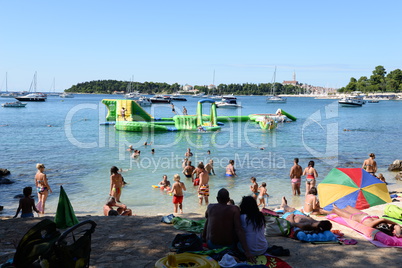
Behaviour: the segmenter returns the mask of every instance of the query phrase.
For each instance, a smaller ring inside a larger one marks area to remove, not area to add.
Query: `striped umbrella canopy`
[[[326,210],[331,210],[333,206],[331,205],[335,204],[340,208],[344,208],[349,205],[358,209],[365,209],[377,205],[392,202],[386,184],[361,168],[333,168],[328,174],[322,182],[318,186],[318,190],[320,205]]]

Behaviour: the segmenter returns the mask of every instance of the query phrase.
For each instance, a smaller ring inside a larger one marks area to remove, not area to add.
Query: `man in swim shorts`
[[[187,165],[184,168],[182,172],[185,176],[187,178],[191,178],[193,182],[193,175],[195,168],[196,167],[192,166],[192,162],[191,161],[187,161]]]
[[[205,169],[208,173],[210,175],[215,175],[214,169],[213,166],[213,161],[211,158],[208,163],[205,165]]]
[[[209,181],[209,177],[208,172],[204,169],[202,169],[199,174],[199,178],[200,182],[198,188],[198,192],[199,204],[202,205],[203,199],[205,200],[205,204],[208,205],[209,199],[208,201],[209,195],[209,184],[208,186]]]
[[[205,216],[206,220],[203,231],[203,240],[207,242],[209,249],[214,249],[226,247],[236,248],[237,244],[237,241],[240,241],[241,245],[245,252],[246,257],[250,260],[254,260],[250,252],[246,241],[245,234],[241,225],[240,216],[240,210],[238,206],[232,205],[228,205],[229,199],[230,201],[229,193],[224,187],[218,191],[217,198],[218,203],[214,204],[209,204]]]
[[[291,169],[290,172],[290,176],[292,187],[293,195],[300,195],[301,193],[300,189],[301,183],[301,177],[303,173],[303,171],[302,167],[298,164],[299,160],[298,158],[294,158],[294,164]]]
[[[331,230],[332,226],[331,222],[327,220],[321,221],[317,221],[311,217],[307,216],[300,211],[287,205],[287,201],[285,197],[282,197],[282,201],[281,208],[284,210],[285,214],[281,217],[283,218],[290,222],[292,226],[297,227],[303,230],[309,231],[311,230],[315,230],[322,231]]]

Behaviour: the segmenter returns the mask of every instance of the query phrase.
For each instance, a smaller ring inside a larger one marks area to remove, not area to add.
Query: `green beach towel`
[[[206,219],[198,220],[199,221],[193,220],[185,219],[178,217],[176,217],[172,219],[172,222],[175,228],[179,230],[183,230],[194,233],[202,233]]]
[[[71,227],[79,223],[72,206],[67,195],[62,186],[60,186],[60,191],[59,200],[56,213],[54,222],[56,223],[57,227],[57,228],[64,229]]]

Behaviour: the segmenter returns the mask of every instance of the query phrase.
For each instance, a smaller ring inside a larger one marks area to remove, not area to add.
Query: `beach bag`
[[[388,204],[384,209],[384,214],[390,217],[397,219],[402,219],[402,207],[400,207],[396,205]]]
[[[177,234],[172,243],[171,247],[171,251],[176,251],[177,253],[181,253],[189,251],[200,251],[203,249],[202,245],[202,241],[200,237],[199,237],[195,234]]]
[[[172,223],[172,219],[176,217],[172,214],[168,214],[170,215],[164,216],[162,217],[161,222],[165,223],[170,224]]]
[[[199,178],[195,178],[193,182],[194,187],[195,186],[198,186],[199,184]]]
[[[291,226],[290,222],[285,219],[280,218],[267,215],[265,215],[266,224],[265,231],[265,236],[287,236],[290,234]]]

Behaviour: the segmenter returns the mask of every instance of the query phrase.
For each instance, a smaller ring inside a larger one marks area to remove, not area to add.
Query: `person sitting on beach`
[[[117,202],[120,202],[120,197],[122,192],[123,184],[123,179],[121,175],[121,174],[118,173],[119,169],[115,166],[112,166],[111,171],[110,169],[111,174],[110,179],[110,196],[116,197],[115,198]]]
[[[306,196],[312,187],[315,187],[316,183],[316,180],[318,176],[318,174],[315,168],[314,167],[315,164],[314,161],[309,161],[308,166],[309,167],[306,167],[302,175],[302,176],[306,176]]]
[[[258,188],[259,192],[258,198],[259,202],[258,207],[261,205],[262,205],[264,209],[266,205],[265,201],[265,197],[269,197],[269,194],[267,193],[266,184],[265,182],[262,182],[261,186]]]
[[[293,195],[300,195],[301,193],[300,189],[301,183],[301,179],[303,172],[302,167],[298,164],[299,160],[298,158],[294,158],[294,164],[291,169],[290,172],[290,176],[292,187]]]
[[[174,213],[178,213],[178,208],[180,209],[180,213],[183,214],[183,207],[182,203],[183,201],[184,195],[183,191],[186,191],[186,188],[183,182],[180,181],[180,177],[179,174],[175,174],[174,176],[174,180],[175,182],[172,187],[172,190],[169,192],[173,194],[173,199],[172,201],[174,205]]]
[[[120,203],[120,204],[116,202],[116,199],[112,196],[110,196],[107,201],[103,208],[104,216],[119,216],[117,215],[126,216],[132,216],[132,210],[128,208],[127,207],[125,204]],[[117,207],[117,210],[114,209],[114,207]]]
[[[205,165],[205,169],[208,173],[210,175],[215,175],[214,169],[213,166],[213,161],[211,158],[208,163]]]
[[[362,169],[364,169],[369,173],[374,176],[377,170],[377,164],[375,160],[375,155],[374,153],[370,153],[369,158],[365,160],[362,166]]]
[[[401,226],[394,222],[387,219],[381,218],[377,216],[372,216],[360,210],[350,206],[348,206],[342,209],[339,208],[334,204],[331,212],[336,214],[341,217],[355,221],[369,227],[374,228],[389,235],[394,235],[397,237],[402,237]]]
[[[250,196],[243,196],[240,206],[240,218],[242,227],[245,233],[246,240],[251,254],[255,256],[262,255],[266,252],[268,248],[268,244],[267,240],[265,236],[265,217],[259,209],[255,200]],[[238,246],[241,251],[242,249],[240,243]]]
[[[331,230],[332,226],[332,224],[329,220],[318,221],[308,216],[307,216],[300,211],[287,205],[287,201],[285,197],[282,197],[282,202],[281,207],[284,211],[285,212],[283,216],[281,217],[283,218],[290,222],[292,226],[300,228],[302,230],[310,231],[311,230],[322,231]]]
[[[193,156],[193,153],[192,153],[190,148],[188,148],[185,154],[185,158],[186,156],[187,158]]]
[[[192,162],[191,161],[187,161],[187,165],[184,168],[182,172],[184,174],[186,178],[191,178],[191,179],[193,183],[193,175],[195,168],[196,167],[192,166]]]
[[[198,192],[199,204],[202,205],[203,199],[205,200],[205,204],[208,205],[209,201],[208,199],[209,197],[209,176],[208,172],[204,169],[203,168],[199,174],[199,181]]]
[[[227,165],[226,170],[225,176],[231,177],[233,176],[237,176],[236,171],[235,173],[236,169],[234,167],[234,160],[229,160],[229,164]]]
[[[25,187],[23,190],[24,197],[19,200],[19,207],[18,207],[15,215],[14,218],[16,218],[21,210],[22,210],[21,214],[21,218],[35,217],[32,211],[39,213],[41,212],[36,208],[33,197],[32,199],[31,197],[32,193],[32,187]]]
[[[323,215],[324,214],[330,214],[328,213],[330,212],[326,211],[320,207],[319,201],[317,197],[317,191],[316,187],[312,187],[309,192],[307,196],[305,197],[305,201],[304,205],[302,209],[302,212],[308,216],[312,214],[315,215],[319,215],[319,214]]]
[[[217,204],[209,204],[205,213],[206,222],[205,223],[202,236],[204,241],[207,243],[209,249],[216,249],[225,247],[229,247],[233,249],[237,248],[237,243],[240,242],[241,246],[244,251],[246,256],[250,260],[254,259],[252,254],[251,254],[247,244],[245,234],[241,225],[240,216],[240,210],[238,206],[232,205],[228,205],[229,199],[230,201],[229,193],[224,187],[217,192]]]
[[[171,186],[170,182],[167,178],[167,175],[163,175],[163,180],[158,184],[162,190],[166,190],[168,191],[170,190],[170,186]]]
[[[253,183],[249,186],[252,193],[251,196],[256,200],[259,194],[258,189],[258,182],[257,184],[256,179],[255,177],[251,177],[250,180],[251,183]]]

